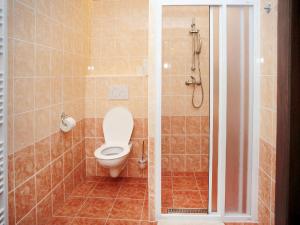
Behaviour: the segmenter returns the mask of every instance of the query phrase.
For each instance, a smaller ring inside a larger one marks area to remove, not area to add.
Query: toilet
[[[107,112],[104,118],[103,123],[103,130],[105,142],[102,146],[96,149],[94,153],[98,163],[102,166],[109,169],[110,175],[112,177],[118,177],[121,172],[124,168],[128,157],[132,147],[130,140],[133,129],[134,124],[132,114],[126,108],[122,107],[114,107]]]

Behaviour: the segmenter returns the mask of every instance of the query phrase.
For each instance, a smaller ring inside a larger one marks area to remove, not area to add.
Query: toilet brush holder
[[[139,168],[143,170],[144,169],[145,169],[147,164],[147,160],[145,159],[140,159],[139,161],[138,159]]]
[[[142,147],[142,152],[141,159],[138,160],[139,168],[143,170],[146,166],[147,164],[147,159],[145,157],[144,149],[145,145],[143,140]]]

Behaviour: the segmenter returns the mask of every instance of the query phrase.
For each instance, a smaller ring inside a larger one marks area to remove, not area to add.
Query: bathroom
[[[6,123],[7,133],[3,142],[7,149],[7,187],[5,191],[8,205],[6,224],[19,225],[140,224],[174,224],[180,221],[190,221],[190,225],[209,221],[213,224],[274,224],[275,210],[275,198],[277,91],[277,1],[241,0],[233,1],[215,0],[8,0],[2,1],[7,13],[6,29],[7,47],[7,94],[6,103],[7,119]]]

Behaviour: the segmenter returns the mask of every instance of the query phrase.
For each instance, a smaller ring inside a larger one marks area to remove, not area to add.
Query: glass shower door
[[[162,131],[161,142],[162,156],[161,160],[162,168],[162,213],[208,213],[208,186],[209,164],[209,151],[210,119],[209,115],[210,87],[209,61],[210,53],[210,10],[209,6],[164,6],[162,12],[163,12],[162,31],[162,66],[162,115],[161,119],[162,123]]]
[[[158,143],[161,163],[160,179],[161,185],[159,190],[161,194],[160,211],[161,215],[170,214],[196,214],[203,219],[205,215],[228,218],[241,216],[248,218],[255,214],[257,187],[257,164],[258,138],[256,134],[258,127],[253,122],[257,116],[257,112],[254,108],[258,101],[257,93],[258,87],[255,76],[256,72],[254,60],[258,53],[254,34],[258,27],[255,23],[255,17],[258,7],[238,0],[233,5],[221,0],[219,5],[191,5],[195,2],[190,0],[187,6],[184,1],[177,1],[172,5],[171,1],[161,5],[161,19],[162,25],[159,29],[159,35],[161,42],[159,53],[161,55],[160,78],[155,77],[158,86],[160,114],[161,134],[154,137],[160,139]]]

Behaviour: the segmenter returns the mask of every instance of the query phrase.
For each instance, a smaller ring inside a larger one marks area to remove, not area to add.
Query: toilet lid
[[[128,144],[132,133],[133,127],[133,119],[132,115],[126,108],[122,107],[114,107],[106,113],[103,123],[103,131],[106,144],[107,143],[117,143],[124,144],[124,143]]]

